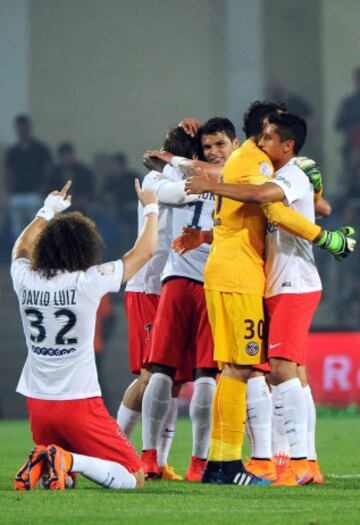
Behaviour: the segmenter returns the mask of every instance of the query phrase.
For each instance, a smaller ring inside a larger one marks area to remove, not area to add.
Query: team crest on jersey
[[[273,172],[272,166],[267,162],[265,161],[263,161],[259,163],[259,170],[261,174],[268,177],[272,176]]]
[[[107,263],[97,266],[97,270],[100,274],[104,276],[113,274],[115,271],[115,264],[112,262],[108,262],[110,263]]]
[[[259,344],[253,341],[248,343],[247,344],[245,348],[247,354],[251,356],[255,356],[259,351]]]

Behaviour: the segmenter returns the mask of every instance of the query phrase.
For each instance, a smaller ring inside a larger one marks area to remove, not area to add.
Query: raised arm
[[[15,242],[12,252],[12,260],[20,258],[29,258],[31,248],[36,239],[46,225],[47,221],[51,220],[55,215],[67,209],[71,204],[71,197],[68,193],[71,185],[71,181],[68,181],[62,189],[61,191],[55,191],[49,194],[44,201],[44,205],[37,213],[35,218],[23,231]]]
[[[139,200],[143,206],[144,222],[144,226],[132,249],[123,256],[122,260],[124,264],[124,272],[123,281],[125,282],[138,272],[154,254],[157,245],[158,237],[158,199],[155,191],[147,190],[142,190],[138,178],[135,182],[135,187]]]

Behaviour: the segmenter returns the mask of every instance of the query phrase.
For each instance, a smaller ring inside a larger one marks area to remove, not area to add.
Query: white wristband
[[[187,160],[186,158],[178,156],[173,156],[171,160],[171,165],[176,168],[179,168],[181,163],[186,160]]]
[[[147,204],[143,209],[143,216],[144,218],[151,213],[155,213],[157,216],[159,213],[159,208],[158,204],[154,203],[149,203],[151,204]]]
[[[46,220],[46,221],[50,221],[55,215],[54,211],[51,208],[43,206],[38,212],[37,211],[36,217],[40,217]]]

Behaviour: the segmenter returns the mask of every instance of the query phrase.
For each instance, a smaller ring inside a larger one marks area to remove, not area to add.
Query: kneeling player
[[[144,265],[154,252],[157,241],[157,198],[153,192],[142,191],[137,180],[136,189],[140,200],[144,206],[145,225],[142,233],[133,247],[122,259],[99,265],[101,239],[94,223],[79,213],[57,214],[70,206],[70,198],[67,193],[71,183],[67,183],[61,192],[54,192],[48,196],[33,222],[26,228],[15,243],[12,256],[11,275],[18,298],[28,351],[28,356],[17,388],[18,392],[26,396],[32,432],[36,446],[15,479],[15,488],[19,490],[32,490],[42,474],[49,473],[49,489],[65,489],[72,472],[78,472],[106,488],[135,488],[143,486],[144,476],[141,461],[115,421],[108,413],[103,403],[97,377],[93,345],[96,313],[101,297],[110,292],[118,292],[122,282],[126,281]]]

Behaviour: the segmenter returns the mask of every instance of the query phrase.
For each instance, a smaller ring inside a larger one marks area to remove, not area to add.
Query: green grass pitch
[[[306,524],[310,525],[335,524],[360,524],[360,454],[358,443],[360,432],[360,419],[355,417],[320,417],[318,421],[318,450],[327,482],[322,486],[309,486],[297,488],[205,486],[180,482],[148,482],[142,491],[119,491],[103,489],[82,478],[75,490],[69,490],[61,493],[37,490],[27,493],[17,493],[12,489],[11,479],[24,460],[32,444],[27,422],[0,422],[0,525],[11,524],[87,524],[172,524]],[[191,430],[189,420],[179,420],[170,461],[181,474],[185,472],[191,449]],[[139,445],[139,432],[135,437],[135,443]]]

